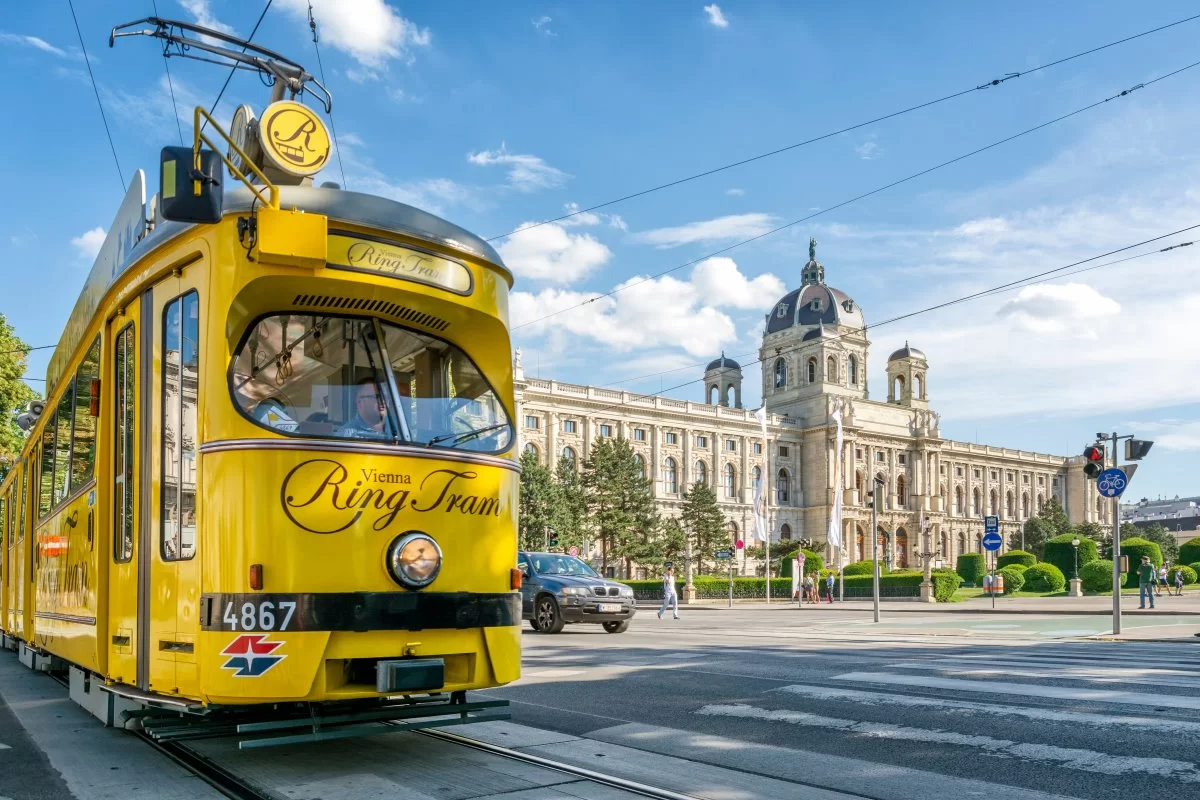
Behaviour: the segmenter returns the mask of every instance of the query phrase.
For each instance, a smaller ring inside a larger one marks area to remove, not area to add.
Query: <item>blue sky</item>
[[[398,3],[381,0],[316,0],[314,4],[348,186],[420,205],[487,237],[976,85],[1189,16],[1196,7],[1180,2],[1006,3],[1002,9],[970,3],[651,3]],[[755,359],[763,315],[798,278],[812,235],[829,282],[856,298],[872,323],[1200,222],[1199,67],[968,160],[591,305],[513,330],[529,374],[654,392],[693,379],[721,349],[745,363]],[[1134,433],[1159,441],[1130,490],[1136,496],[1200,494],[1195,460],[1200,454],[1200,246],[1010,291],[873,330],[870,373],[875,398],[884,394],[885,356],[907,339],[930,356],[929,393],[947,437],[1048,452],[1077,454],[1099,429]],[[923,110],[697,181],[494,242],[519,278],[512,304],[515,325],[679,265],[1192,63],[1198,20]],[[0,307],[31,346],[54,343],[122,193],[65,3],[21,3],[0,21],[0,61],[8,75],[9,124],[0,127],[11,201],[0,221],[0,257],[6,279]],[[106,45],[111,26],[151,14],[151,1],[75,2],[126,180],[178,137],[158,47],[146,38]],[[255,40],[317,69],[303,0],[275,0]],[[263,5],[255,0],[157,0],[161,15],[225,26],[247,36]],[[173,59],[170,65],[181,112],[212,101],[226,74],[215,66]],[[263,107],[268,92],[252,75],[237,75],[217,112],[225,120],[238,102]],[[746,367],[744,402],[759,402],[759,368]],[[32,354],[30,376],[42,376],[50,351]],[[700,400],[703,387],[693,383],[668,394]]]

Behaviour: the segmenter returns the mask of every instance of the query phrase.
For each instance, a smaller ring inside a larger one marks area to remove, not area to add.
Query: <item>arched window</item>
[[[994,489],[990,490],[989,502],[989,513],[992,515],[999,515],[999,509],[998,494],[996,490]]]
[[[857,385],[858,381],[858,362],[856,356],[850,355],[848,363],[849,367],[849,384],[853,386]]]
[[[785,359],[778,357],[774,367],[774,388],[785,388],[787,380],[787,368]]]
[[[830,382],[837,382],[837,370],[836,361],[834,357],[831,355],[827,357],[825,381]]]
[[[807,364],[807,379],[810,384],[816,382],[816,377],[817,363],[815,358],[809,358]]]
[[[914,377],[914,396],[920,399],[925,399],[925,384],[924,375],[919,374]]]
[[[855,558],[856,561],[862,561],[866,559],[865,549],[865,535],[861,526],[856,525],[855,552],[856,553]]]
[[[736,495],[736,474],[732,464],[726,464],[724,470],[724,489],[726,498],[734,498]]]
[[[724,396],[724,406],[731,407],[735,405],[735,392],[733,384],[726,385]]]
[[[780,529],[780,539],[786,541],[791,540],[792,532],[789,524],[783,523]]]
[[[951,555],[949,551],[950,544],[949,535],[946,533],[942,533],[940,538],[941,540],[940,554],[942,559],[946,560],[950,560]]]
[[[1006,495],[1006,508],[1005,515],[1006,519],[1015,519],[1015,501],[1013,492],[1009,490]]]
[[[895,540],[894,566],[902,569],[907,567],[908,561],[908,536],[905,529],[901,528],[896,531]]]
[[[788,473],[783,469],[779,469],[777,476],[777,502],[780,504],[787,504],[789,501],[789,480]]]
[[[531,442],[527,442],[524,446],[524,452],[532,454],[536,458],[540,460],[538,448]]]
[[[967,552],[966,547],[966,538],[965,534],[960,532],[958,535],[958,548],[957,555],[961,555]]]
[[[668,457],[664,460],[663,467],[663,479],[664,491],[669,494],[678,494],[679,489],[678,482],[677,466],[675,461],[672,457]]]
[[[883,473],[881,472],[876,474],[875,488],[879,488],[880,496],[879,508],[888,508],[887,503],[890,502],[890,498],[884,496],[886,493],[883,488],[888,486],[888,482]]]
[[[1045,499],[1044,495],[1039,494],[1037,497],[1037,509],[1039,513],[1043,512],[1045,508]]]
[[[1104,498],[1101,496],[1097,496],[1096,502],[1097,520],[1100,522],[1104,522],[1105,510]]]
[[[860,469],[855,471],[855,488],[858,492],[859,500],[865,502],[863,482],[863,475]]]
[[[1030,516],[1030,498],[1028,493],[1022,493],[1022,519],[1028,519]]]
[[[976,535],[975,541],[976,547],[975,552],[983,553],[983,546],[982,542],[984,534],[980,533]]]
[[[574,469],[576,459],[577,461],[576,453],[573,448],[569,446],[565,446],[561,452],[561,456],[563,460],[571,462]]]
[[[705,461],[697,461],[695,465],[695,470],[694,483],[700,483],[708,485],[707,467]]]
[[[752,471],[752,488],[757,492],[762,479],[762,472],[760,467],[755,466]]]
[[[896,375],[893,384],[893,393],[895,401],[898,402],[902,401],[904,396],[905,382],[904,376]]]
[[[907,491],[907,482],[905,476],[902,475],[897,478],[896,487],[897,503],[898,507],[902,509],[907,507],[908,500]]]
[[[980,516],[982,507],[981,492],[978,486],[972,489],[971,512],[971,516]]]
[[[642,455],[638,454],[634,454],[634,459],[640,473],[640,477],[644,480],[647,478],[646,469],[646,462]]]
[[[718,386],[714,384],[709,386],[707,392],[706,403],[710,405],[716,405],[719,398],[719,390]]]
[[[960,485],[955,488],[955,502],[954,511],[956,516],[963,516],[965,512],[964,505],[964,490]]]

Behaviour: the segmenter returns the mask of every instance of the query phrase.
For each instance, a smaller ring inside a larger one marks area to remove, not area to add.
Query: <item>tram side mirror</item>
[[[190,147],[166,147],[161,150],[160,165],[160,212],[166,220],[190,223],[216,223],[222,219],[223,195],[222,179],[224,174],[221,159],[215,151],[200,150],[200,170],[194,170],[193,152]],[[196,184],[199,180],[199,194],[196,194]]]

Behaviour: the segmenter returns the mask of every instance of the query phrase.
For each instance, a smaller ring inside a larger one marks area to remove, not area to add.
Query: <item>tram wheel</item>
[[[535,612],[534,629],[541,633],[560,633],[565,624],[558,609],[557,604],[553,598],[547,595],[543,595],[538,599]]]
[[[628,620],[623,621],[612,621],[603,623],[603,629],[608,633],[621,633],[626,631],[628,627]]]

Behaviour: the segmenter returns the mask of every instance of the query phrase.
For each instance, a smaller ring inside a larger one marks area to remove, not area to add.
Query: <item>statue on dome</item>
[[[816,255],[815,257],[817,241],[814,237],[810,237],[809,246],[809,251],[810,261],[816,261]]]

